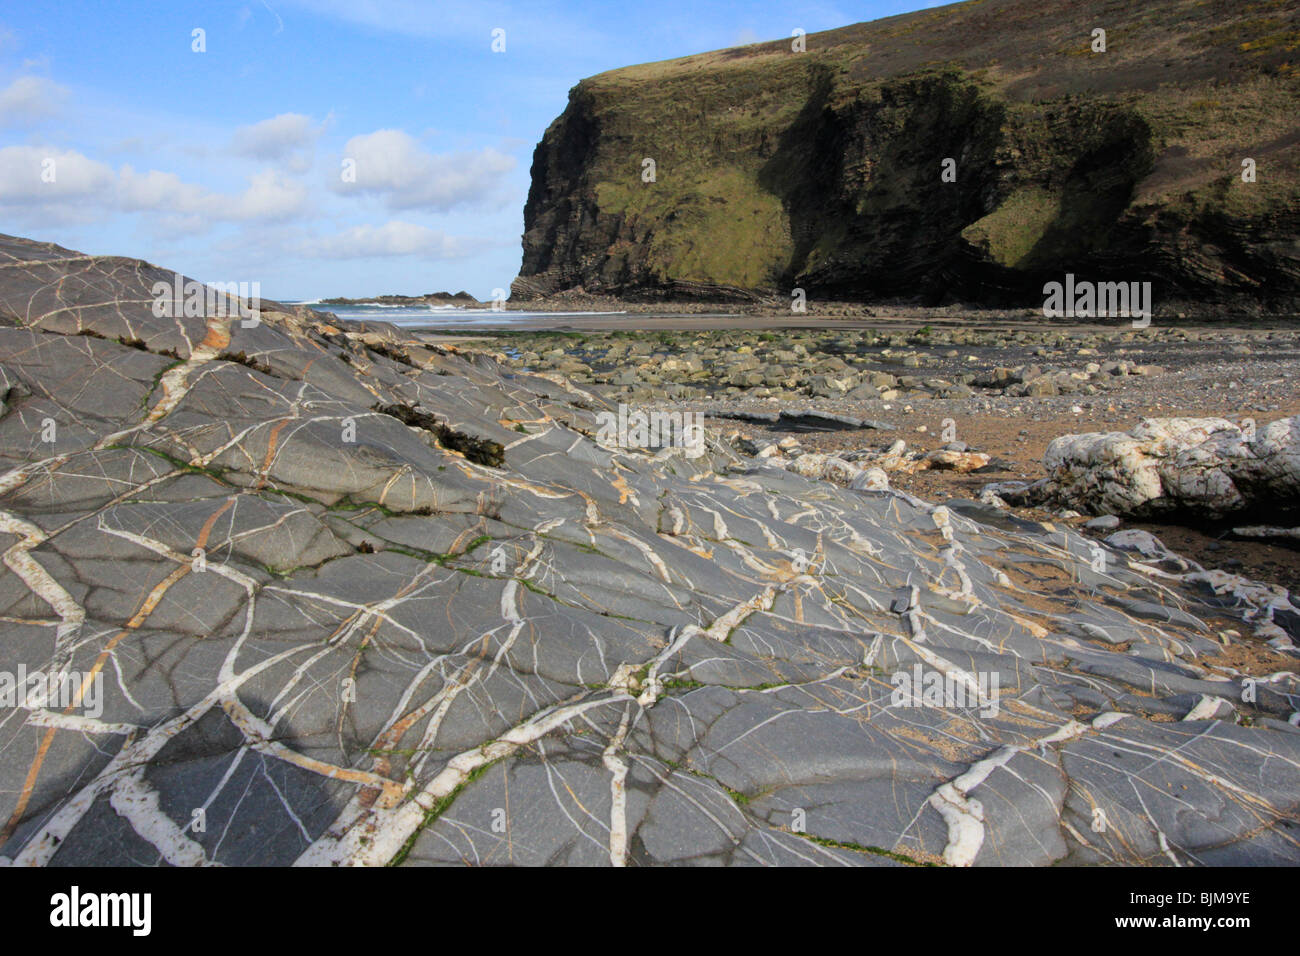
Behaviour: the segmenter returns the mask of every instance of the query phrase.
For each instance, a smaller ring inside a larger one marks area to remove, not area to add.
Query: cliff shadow
[[[994,209],[1003,190],[998,179],[997,155],[1003,144],[1004,107],[958,71],[929,71],[885,82],[865,96],[837,105],[833,103],[834,85],[829,70],[816,71],[808,102],[781,137],[776,152],[760,171],[759,184],[783,199],[794,249],[780,282],[803,286],[811,293],[857,300],[902,295],[936,300],[948,287],[952,260],[960,255],[962,229]]]

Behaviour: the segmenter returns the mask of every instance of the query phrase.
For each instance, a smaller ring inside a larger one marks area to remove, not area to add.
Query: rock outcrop
[[[1010,496],[1015,501],[1075,509],[1085,513],[1140,517],[1182,514],[1215,521],[1237,515],[1266,515],[1272,520],[1300,516],[1300,418],[1291,417],[1256,427],[1254,422],[1235,423],[1219,418],[1175,419],[1144,419],[1130,431],[1061,436],[1050,443],[1043,458],[1047,476]]]
[[[978,0],[801,37],[804,53],[789,39],[616,70],[580,82],[534,152],[517,299],[573,290],[635,298],[790,299],[793,287],[819,299],[921,298],[1042,307],[1044,284],[1072,274],[1089,281],[1152,282],[1154,301],[1214,302],[1219,310],[1295,309],[1300,297],[1300,139],[1293,48],[1300,26],[1300,2],[1272,2],[1264,16],[1247,6],[1176,0],[1044,4],[1031,0]]]
[[[1020,520],[974,502],[938,508],[872,481],[852,489],[743,456],[713,436],[703,456],[596,444],[604,399],[554,376],[514,373],[489,356],[421,345],[384,326],[354,326],[264,301],[256,324],[216,309],[172,319],[153,315],[150,286],[172,275],[140,261],[86,256],[48,245],[0,236],[0,828],[0,855],[13,864],[800,864],[1299,863],[1300,752],[1294,655],[1274,633],[1266,647],[1251,630],[1267,624],[1295,636],[1299,620],[1286,594],[1171,566],[1168,555],[1104,548],[1065,529]]]

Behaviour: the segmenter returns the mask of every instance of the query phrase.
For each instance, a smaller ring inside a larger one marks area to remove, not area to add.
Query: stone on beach
[[[1280,419],[1257,428],[1218,418],[1145,419],[1127,432],[1095,433],[1061,436],[1050,443],[1043,459],[1047,477],[1027,487],[1020,498],[1031,503],[1073,508],[1087,513],[1139,517],[1186,512],[1214,520],[1250,512],[1295,512],[1300,506],[1300,417]]]

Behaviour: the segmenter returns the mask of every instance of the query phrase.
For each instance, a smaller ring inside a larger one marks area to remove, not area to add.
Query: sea
[[[325,305],[319,300],[290,303],[330,312],[342,319],[358,321],[380,321],[407,328],[466,329],[508,328],[526,323],[555,320],[560,325],[565,318],[584,317],[616,317],[628,314],[621,311],[536,312],[513,309],[494,311],[489,308],[467,308],[451,305],[419,305],[370,303],[350,305]]]

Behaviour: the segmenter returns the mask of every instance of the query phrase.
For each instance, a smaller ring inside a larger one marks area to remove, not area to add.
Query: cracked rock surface
[[[149,287],[173,274],[134,260],[85,256],[50,245],[0,236],[0,674],[68,676],[71,699],[18,698],[0,709],[0,854],[11,864],[611,864],[864,865],[1223,864],[1300,862],[1300,732],[1290,724],[1300,693],[1287,641],[1265,646],[1251,627],[1295,634],[1300,618],[1286,593],[1173,569],[1156,546],[1102,547],[1069,531],[977,505],[938,507],[884,487],[853,489],[742,455],[713,436],[706,455],[600,447],[593,439],[605,401],[555,376],[517,374],[490,359],[408,341],[391,327],[335,325],[328,316],[263,301],[257,325],[222,315],[156,318]],[[898,695],[899,676],[938,675],[949,696]]]

